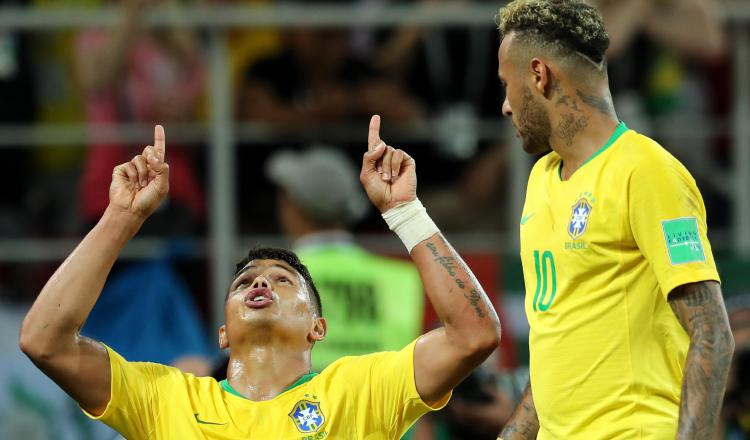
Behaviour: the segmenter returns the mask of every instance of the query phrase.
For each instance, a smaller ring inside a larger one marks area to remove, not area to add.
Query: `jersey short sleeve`
[[[178,370],[159,364],[143,362],[129,362],[111,348],[105,345],[110,360],[111,382],[111,393],[110,400],[104,412],[98,416],[93,416],[84,410],[85,414],[90,418],[101,421],[120,433],[124,437],[130,440],[152,438],[156,418],[158,417],[160,396],[157,385],[160,380],[175,374]]]
[[[654,271],[662,293],[666,296],[675,288],[684,284],[708,280],[719,280],[707,235],[706,214],[704,203],[694,180],[683,166],[663,149],[655,147],[632,168],[628,188],[628,204],[630,227],[636,242]]]
[[[349,358],[352,362],[347,364],[346,371],[340,379],[349,381],[355,388],[354,400],[360,414],[364,411],[367,415],[364,430],[361,434],[363,438],[369,438],[368,435],[382,435],[387,432],[387,438],[400,438],[417,419],[428,412],[441,409],[448,403],[451,394],[449,393],[432,407],[424,402],[417,391],[414,374],[414,350],[416,340],[400,351],[375,353],[371,355]]]

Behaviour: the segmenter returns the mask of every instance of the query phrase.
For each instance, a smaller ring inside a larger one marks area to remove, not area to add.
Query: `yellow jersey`
[[[342,439],[398,439],[421,416],[429,411],[442,408],[448,401],[450,394],[432,408],[419,397],[414,378],[413,353],[415,341],[400,351],[377,353],[365,356],[341,358],[320,373],[305,376],[273,399],[265,401],[252,401],[240,396],[225,382],[220,383],[209,377],[196,377],[172,367],[153,363],[129,362],[107,346],[111,369],[111,398],[103,414],[92,418],[100,420],[130,440],[143,439],[165,439],[170,440],[203,439],[229,440],[234,439],[295,440]]]
[[[670,439],[676,435],[683,370],[690,339],[667,303],[668,294],[679,285],[706,280],[719,280],[706,233],[706,211],[693,177],[676,159],[654,141],[631,130],[621,122],[609,142],[581,166],[566,182],[561,180],[562,159],[553,151],[536,162],[530,175],[520,226],[520,248],[526,290],[525,309],[530,326],[530,382],[540,425],[538,439]]]

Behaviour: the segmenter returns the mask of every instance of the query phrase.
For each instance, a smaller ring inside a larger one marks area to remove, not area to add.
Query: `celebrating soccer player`
[[[364,155],[360,178],[369,197],[406,246],[419,271],[428,296],[444,324],[398,351],[340,359],[318,374],[311,371],[311,351],[315,343],[323,340],[327,329],[318,293],[307,269],[293,253],[280,249],[254,249],[239,265],[228,289],[225,307],[225,324],[219,330],[219,346],[231,350],[226,381],[184,374],[173,367],[150,363],[128,362],[109,347],[78,334],[95,303],[118,253],[168,193],[169,168],[165,159],[165,138],[163,128],[156,126],[154,145],[114,170],[110,191],[110,204],[102,218],[48,281],[23,322],[19,345],[35,364],[80,404],[87,414],[104,422],[129,439],[382,439],[397,439],[424,413],[445,406],[452,389],[496,348],[500,336],[498,317],[474,276],[431,221],[416,196],[415,161],[404,152],[386,145],[379,137],[380,118],[375,116],[370,123],[368,151]],[[143,310],[143,319],[163,319]],[[133,286],[133,295],[138,295],[138,286]]]
[[[654,141],[634,131],[617,119],[609,90],[605,53],[610,43],[598,11],[581,0],[515,0],[500,11],[499,28],[503,38],[499,50],[499,77],[507,92],[501,112],[511,118],[525,149],[530,155],[550,152],[537,161],[531,172],[520,225],[522,261],[526,292],[525,310],[530,324],[530,384],[513,416],[500,435],[501,439],[709,439],[717,422],[734,345],[706,232],[706,213],[702,198],[691,175],[676,159]]]

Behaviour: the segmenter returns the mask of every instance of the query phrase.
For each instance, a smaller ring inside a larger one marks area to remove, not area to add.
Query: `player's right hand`
[[[154,146],[148,145],[141,154],[137,155],[130,161],[114,168],[109,194],[111,208],[133,215],[141,219],[145,219],[153,213],[167,194],[169,189],[169,166],[165,160],[165,134],[162,126],[156,125],[154,132]]]
[[[360,180],[371,202],[383,213],[393,208],[416,199],[417,178],[415,161],[404,151],[387,145],[380,137],[380,116],[374,115],[370,122],[368,137],[368,150],[364,155],[360,176]]]

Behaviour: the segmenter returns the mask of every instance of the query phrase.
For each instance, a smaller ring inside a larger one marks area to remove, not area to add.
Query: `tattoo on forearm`
[[[449,275],[454,276],[456,275],[455,270],[455,262],[454,258],[450,257],[443,256],[438,256],[434,260],[440,263]]]
[[[690,336],[691,342],[686,362],[682,386],[678,432],[677,439],[694,439],[711,438],[718,422],[728,373],[733,355],[733,340],[728,325],[726,313],[718,284],[714,282],[701,282],[681,286],[671,293],[669,303],[682,326]]]
[[[471,289],[468,294],[464,292],[463,295],[467,299],[474,309],[477,316],[483,318],[485,314],[481,307],[482,300],[481,295],[476,289]]]
[[[437,249],[435,245],[431,242],[427,242],[426,245],[426,246],[431,252],[433,256],[438,256],[439,254]]]
[[[466,290],[467,282],[462,279],[457,277],[456,271],[458,263],[457,263],[455,258],[448,256],[442,256],[433,242],[427,242],[425,245],[430,251],[434,257],[434,261],[438,262],[453,279],[459,289]],[[472,307],[478,317],[483,318],[487,315],[481,304],[485,303],[481,293],[475,288],[471,288],[468,293],[464,291],[462,294]]]
[[[531,394],[530,386],[527,386],[521,401],[500,433],[499,439],[506,440],[516,440],[520,437],[521,439],[528,440],[536,439],[539,428],[539,424],[537,415]]]

